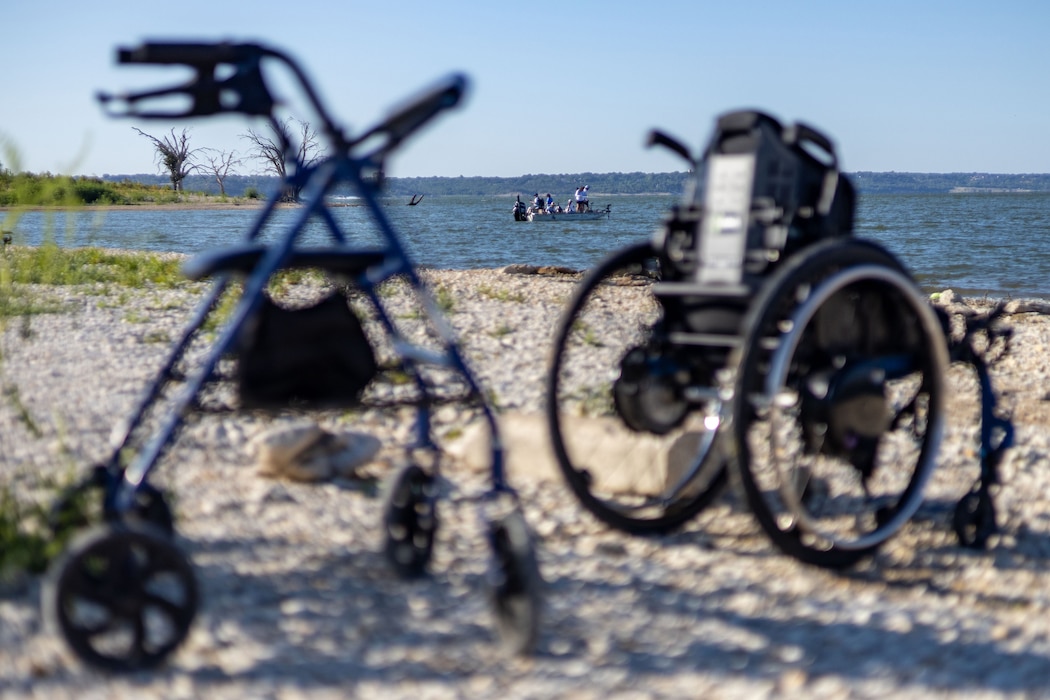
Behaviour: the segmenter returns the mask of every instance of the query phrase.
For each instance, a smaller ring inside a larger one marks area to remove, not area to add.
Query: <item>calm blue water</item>
[[[856,216],[858,235],[879,241],[902,258],[923,286],[932,291],[951,287],[962,294],[1050,298],[1050,253],[1045,244],[1050,235],[1050,194],[1010,194],[862,195]],[[610,220],[564,224],[514,222],[511,216],[512,197],[428,197],[417,207],[407,207],[402,199],[388,201],[383,211],[394,221],[414,262],[441,268],[488,268],[517,263],[561,265],[576,268],[589,267],[611,251],[651,235],[677,196],[597,196],[591,198],[596,206],[612,205]],[[125,210],[68,214],[27,213],[15,225],[16,243],[37,245],[48,230],[63,245],[108,247],[193,253],[207,248],[231,244],[241,239],[257,215],[248,209],[213,211],[174,210],[146,211],[129,208]],[[341,207],[330,210],[362,243],[374,242],[376,233],[363,207]],[[298,214],[294,209],[278,211],[263,238],[273,238],[279,228]],[[304,240],[321,244],[327,235],[319,225],[312,225]]]

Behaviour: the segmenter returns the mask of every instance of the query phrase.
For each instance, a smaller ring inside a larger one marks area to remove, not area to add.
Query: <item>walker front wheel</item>
[[[489,537],[493,553],[493,560],[490,570],[491,592],[496,624],[503,648],[513,654],[523,655],[531,653],[536,648],[542,604],[542,579],[536,559],[532,537],[524,518],[519,511],[513,511],[490,526]]]
[[[85,532],[72,543],[65,554],[53,564],[41,594],[45,620],[57,627],[73,651],[85,662],[105,670],[127,672],[154,667],[159,664],[185,640],[197,610],[198,594],[195,576],[190,562],[167,535],[146,524],[104,524]]]

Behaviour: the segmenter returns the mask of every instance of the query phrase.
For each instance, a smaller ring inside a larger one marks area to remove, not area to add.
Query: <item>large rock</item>
[[[367,434],[346,432],[338,434],[329,433],[311,420],[271,429],[255,437],[249,444],[249,451],[256,457],[260,474],[274,478],[287,478],[295,481],[310,482],[324,481],[336,477],[351,477],[357,468],[369,462],[379,451],[381,443],[376,437]]]
[[[617,418],[568,416],[564,430],[571,435],[571,455],[576,465],[592,466],[592,477],[597,480],[596,489],[604,492],[655,495],[664,491],[667,485],[679,480],[695,459],[702,432],[688,431],[673,437],[661,437],[629,430]],[[508,478],[513,483],[519,480],[559,480],[563,478],[556,461],[543,414],[509,412],[497,418],[504,447]],[[448,453],[471,468],[478,470],[488,469],[492,460],[488,429],[483,421],[476,421],[465,429],[463,435],[448,446]]]

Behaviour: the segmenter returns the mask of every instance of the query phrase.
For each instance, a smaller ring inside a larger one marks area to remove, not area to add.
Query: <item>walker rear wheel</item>
[[[406,578],[415,578],[423,575],[432,555],[434,539],[438,523],[436,508],[436,485],[434,476],[417,465],[409,465],[397,474],[392,481],[388,490],[384,511],[385,541],[385,552],[388,559],[400,575]]]
[[[537,564],[533,542],[529,529],[520,511],[513,511],[489,527],[489,537],[493,553],[493,561],[490,570],[490,584],[496,623],[502,645],[509,653],[523,655],[531,653],[536,648],[542,605],[542,578]]]

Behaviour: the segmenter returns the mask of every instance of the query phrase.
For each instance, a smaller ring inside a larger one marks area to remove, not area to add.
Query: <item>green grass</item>
[[[201,327],[202,332],[213,335],[231,318],[242,296],[242,289],[240,283],[234,283],[227,287],[218,301],[217,305],[207,317]]]
[[[268,290],[272,296],[278,297],[295,286],[306,284],[325,284],[325,276],[323,272],[313,269],[290,269],[278,271],[269,281]]]
[[[142,342],[150,344],[169,344],[173,342],[170,334],[162,330],[158,330],[156,331],[147,331],[142,338]]]
[[[15,576],[19,572],[39,573],[46,569],[49,560],[61,550],[49,546],[48,532],[38,525],[43,519],[41,509],[37,506],[23,503],[15,497],[9,488],[3,486],[0,490],[0,583]]]
[[[99,248],[63,248],[51,242],[37,247],[8,247],[0,257],[0,280],[6,283],[50,285],[112,284],[118,286],[140,288],[150,285],[173,287],[185,281],[180,271],[180,261],[176,259],[163,259],[160,255],[148,253],[127,253],[110,251]]]
[[[438,286],[434,291],[436,304],[439,310],[445,314],[450,314],[454,312],[455,304],[455,298],[452,292],[447,288],[443,286]]]
[[[147,314],[137,310],[129,310],[124,314],[123,319],[124,322],[132,324],[144,324],[149,322],[152,318]]]
[[[24,425],[34,438],[41,438],[43,433],[33,418],[22,400],[17,386],[13,385],[4,386],[3,393],[3,397],[13,408],[19,421]]]
[[[487,285],[480,285],[477,290],[481,295],[495,300],[505,302],[523,303],[527,300],[521,292],[514,292],[504,289],[496,289]]]
[[[48,214],[44,244],[36,247],[0,244],[0,333],[9,322],[17,323],[17,336],[25,340],[33,336],[32,319],[37,314],[63,312],[67,307],[48,290],[63,286],[81,286],[86,294],[105,294],[122,304],[129,298],[126,289],[176,286],[186,283],[180,272],[180,261],[148,253],[121,253],[95,248],[64,248],[56,244],[55,216]],[[40,573],[66,546],[69,538],[100,506],[97,490],[70,498],[57,522],[53,522],[51,510],[54,500],[75,482],[73,465],[63,479],[24,475],[25,486],[14,488],[19,479],[0,484],[0,584],[17,579],[24,573]],[[0,215],[0,229],[14,230],[19,218],[29,207],[76,207],[89,202],[102,204],[125,203],[167,197],[149,187],[112,185],[93,179],[46,175],[14,174],[0,166],[0,206],[12,208]],[[45,438],[42,428],[23,401],[16,383],[3,381],[0,398],[35,441]],[[0,154],[6,163],[17,165],[17,153],[0,137]],[[126,321],[141,322],[149,320],[129,312]],[[146,342],[169,342],[157,334],[145,338]],[[59,437],[62,458],[70,458],[63,439]],[[0,364],[4,349],[0,344]]]
[[[589,324],[577,318],[573,323],[571,330],[578,335],[580,340],[584,343],[596,347],[601,347],[604,345],[594,329]]]
[[[585,387],[578,390],[570,399],[578,402],[581,415],[586,416],[605,416],[614,414],[614,404],[608,387]]]
[[[0,486],[0,584],[17,578],[21,573],[39,574],[45,571],[50,562],[65,549],[69,541],[85,522],[96,522],[100,520],[101,506],[98,489],[74,493],[69,489],[77,482],[70,472],[60,479],[43,479],[37,484],[43,492],[41,500],[30,500],[17,497],[8,485]],[[52,512],[53,505],[61,493],[67,496],[60,513],[55,517]]]
[[[45,570],[49,562],[62,551],[80,523],[87,517],[89,506],[85,497],[74,497],[70,499],[60,521],[54,524],[50,520],[52,503],[75,482],[71,467],[64,478],[59,479],[35,477],[30,480],[35,484],[30,490],[42,491],[42,498],[34,500],[18,497],[8,484],[0,485],[0,584],[17,577],[22,572],[39,573]],[[17,419],[35,439],[43,438],[43,432],[20,397],[17,386],[12,384],[4,386],[1,398],[13,408]],[[62,441],[61,453],[68,457],[68,451]]]
[[[185,282],[179,270],[179,260],[164,259],[153,253],[118,253],[96,248],[63,248],[51,243],[37,247],[7,247],[0,255],[0,318],[24,317],[46,313],[61,313],[64,309],[63,304],[50,298],[44,288],[51,287],[81,285],[139,289],[149,286],[174,287]],[[122,292],[118,292],[116,303],[120,304],[128,297]]]

